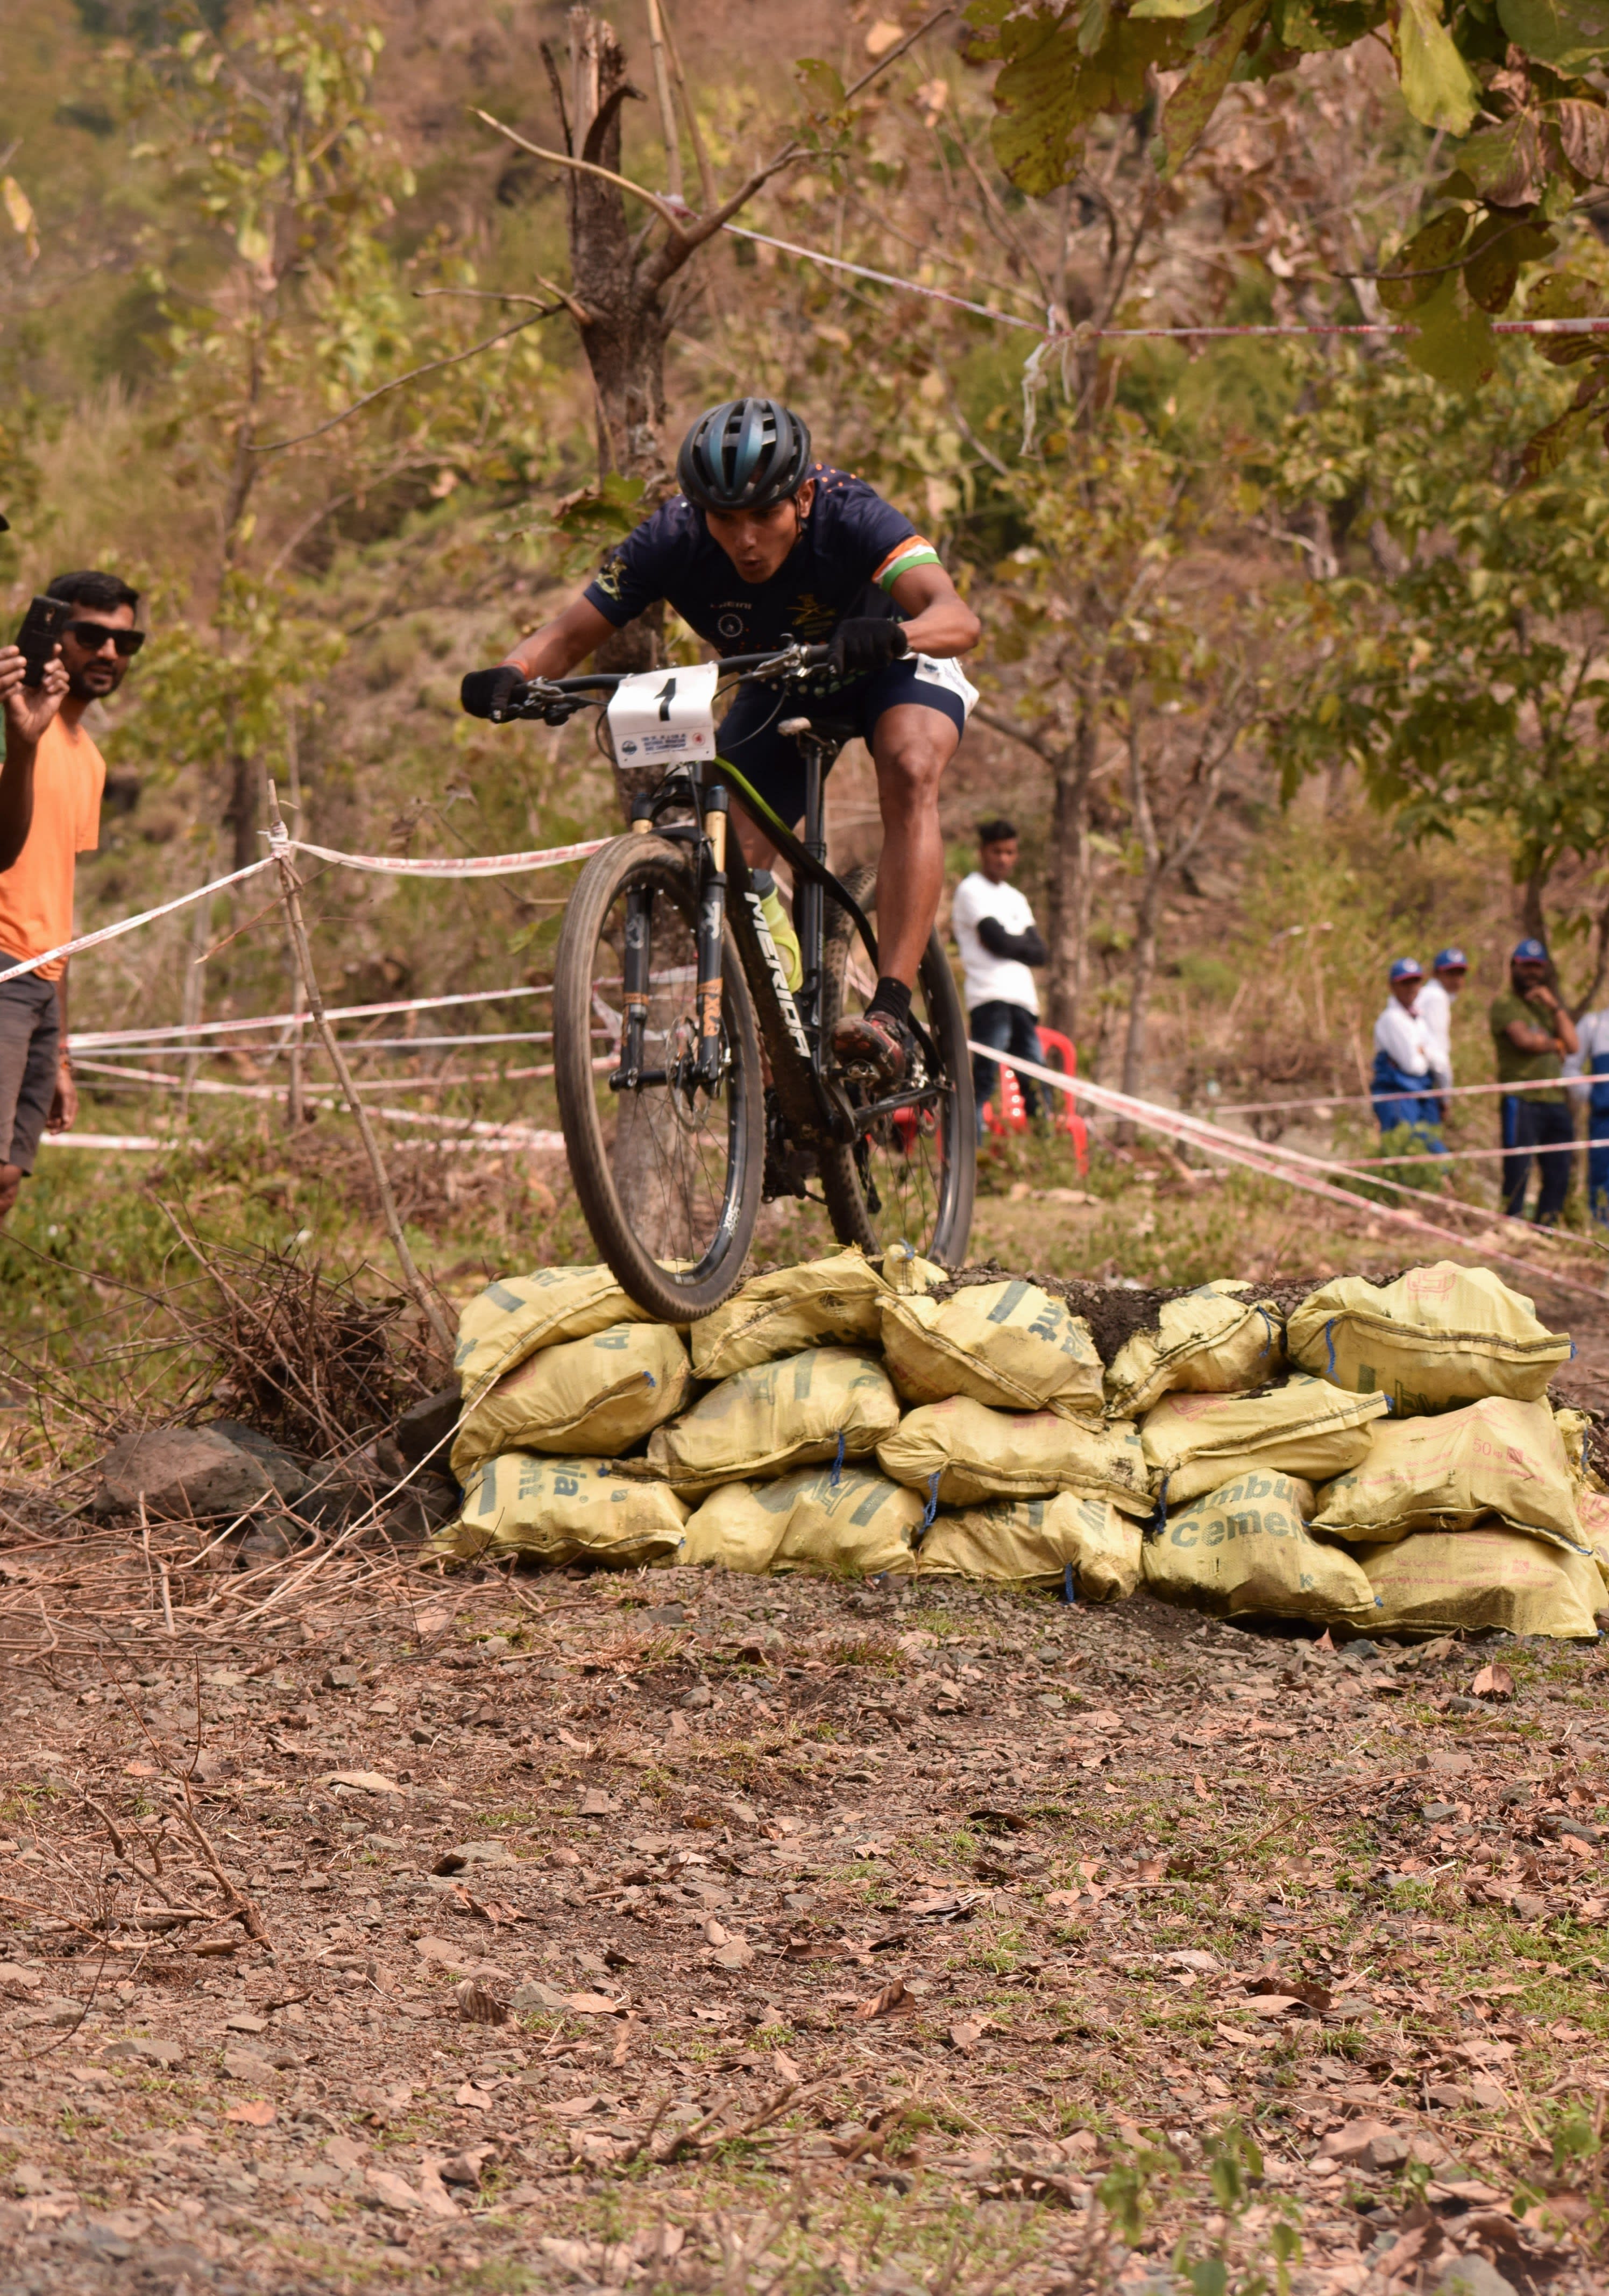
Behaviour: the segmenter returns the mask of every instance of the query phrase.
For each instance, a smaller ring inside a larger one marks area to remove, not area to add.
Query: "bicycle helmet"
[[[686,436],[678,455],[677,476],[682,493],[702,510],[723,512],[764,509],[795,494],[809,474],[812,457],[811,436],[804,423],[787,407],[769,398],[749,397],[715,406],[701,415]]]

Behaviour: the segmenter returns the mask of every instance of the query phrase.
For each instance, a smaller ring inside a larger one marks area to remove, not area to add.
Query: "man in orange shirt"
[[[66,959],[49,955],[72,939],[76,855],[97,846],[105,761],[81,722],[89,704],[116,692],[144,636],[134,626],[139,594],[114,575],[86,570],[56,577],[46,593],[76,609],[59,643],[59,668],[65,671],[65,693],[53,663],[42,690],[31,695],[6,666],[14,648],[0,652],[0,685],[7,722],[6,763],[0,782],[0,860],[14,856],[0,873],[0,976],[32,958],[48,959],[0,983],[0,1221],[14,1206],[23,1177],[31,1172],[43,1131],[69,1128],[77,1115],[78,1096],[68,1051]]]

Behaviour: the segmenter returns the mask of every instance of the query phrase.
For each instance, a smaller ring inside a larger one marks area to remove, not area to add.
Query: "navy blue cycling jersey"
[[[686,623],[723,657],[772,650],[790,641],[811,644],[826,641],[846,616],[888,610],[882,601],[900,576],[915,566],[938,563],[937,554],[905,517],[862,479],[820,463],[810,472],[817,489],[798,540],[778,571],[764,583],[747,584],[707,531],[703,512],[682,496],[666,504],[618,545],[584,594],[617,628],[663,598]]]

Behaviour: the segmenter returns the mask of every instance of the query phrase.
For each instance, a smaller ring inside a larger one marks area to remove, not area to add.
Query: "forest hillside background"
[[[1490,1075],[1484,1012],[1518,928],[1547,930],[1578,1005],[1605,977],[1603,445],[1589,432],[1522,485],[1526,444],[1570,406],[1573,376],[1529,342],[1422,347],[1329,334],[1087,342],[1080,321],[1133,327],[1344,324],[1401,307],[1388,280],[1456,146],[1409,115],[1390,67],[1365,44],[1230,89],[1184,163],[1157,173],[1154,93],[1094,127],[1082,173],[1041,198],[1016,187],[992,152],[993,66],[960,14],[821,1],[674,0],[668,65],[644,0],[600,12],[626,55],[619,172],[707,208],[793,144],[801,148],[733,217],[666,289],[663,420],[625,455],[608,432],[576,320],[565,173],[528,148],[560,149],[586,11],[432,0],[166,8],[151,0],[12,0],[0,92],[0,601],[12,617],[59,570],[110,566],[143,589],[151,644],[96,733],[112,767],[101,849],[79,869],[80,931],[158,902],[258,855],[271,775],[303,834],[347,851],[415,855],[519,849],[599,832],[617,818],[611,773],[585,729],[492,728],[459,714],[458,681],[551,611],[665,485],[664,456],[702,405],[753,388],[803,410],[822,455],[871,479],[933,537],[984,623],[973,672],[984,694],[943,796],[954,883],[982,814],[1009,810],[1023,829],[1023,879],[1052,943],[1047,1004],[1090,1075],[1186,1104],[1336,1095],[1301,1136],[1367,1153],[1368,1042],[1389,958],[1461,942],[1474,963],[1454,1037],[1463,1081]],[[282,1066],[244,1056],[162,1067],[198,1093],[85,1070],[86,1127],[173,1136],[158,1164],[49,1151],[4,1248],[35,1257],[15,1316],[36,1323],[175,1247],[172,1203],[256,1242],[363,1243],[372,1213],[336,1116],[286,1135]],[[326,995],[353,1004],[545,981],[568,877],[409,885],[328,870],[310,880],[315,947]],[[1311,1259],[1326,1235],[1254,1183],[1179,1186],[1188,1222],[1117,1217],[1109,1157],[1075,1191],[1065,1143],[992,1151],[979,1234],[1009,1250],[1013,1208],[1063,1189],[1063,1254],[1166,1282],[1220,1272],[1227,1250]],[[256,883],[94,952],[73,969],[77,1029],[283,1011],[290,979],[278,912]],[[551,1160],[435,1155],[409,1140],[403,1193],[441,1281],[575,1248]],[[544,1082],[503,1079],[504,1047],[377,1051],[365,1075],[407,1080],[412,1108],[552,1120]],[[877,850],[870,766],[852,750],[835,773],[829,821],[836,865]],[[1605,268],[1591,199],[1555,226],[1577,270]],[[487,1004],[453,1031],[541,1029]],[[1476,1102],[1454,1135],[1487,1145],[1489,1105]],[[656,641],[672,659],[698,652],[674,620]],[[681,123],[667,149],[658,65]],[[862,266],[835,271],[770,241]]]

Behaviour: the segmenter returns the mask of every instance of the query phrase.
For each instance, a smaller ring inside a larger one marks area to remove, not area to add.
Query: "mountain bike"
[[[628,1295],[653,1317],[680,1324],[713,1311],[739,1283],[762,1201],[786,1196],[823,1203],[838,1240],[876,1255],[897,1245],[951,1265],[965,1252],[976,1185],[975,1111],[964,1013],[941,941],[930,938],[911,1002],[917,1061],[903,1088],[877,1098],[835,1069],[830,1047],[836,1021],[869,1003],[878,977],[874,869],[837,876],[826,866],[823,790],[829,768],[854,729],[826,718],[784,717],[779,730],[799,743],[806,774],[803,837],[796,837],[715,746],[715,688],[725,678],[774,684],[780,712],[827,660],[827,647],[790,645],[779,652],[630,676],[600,673],[527,684],[498,715],[560,724],[587,707],[605,709],[617,764],[648,783],[633,801],[630,828],[589,858],[568,904],[556,953],[552,1028],[559,1116],[576,1193],[600,1251]],[[736,796],[790,863],[804,979],[791,990],[729,815]]]

